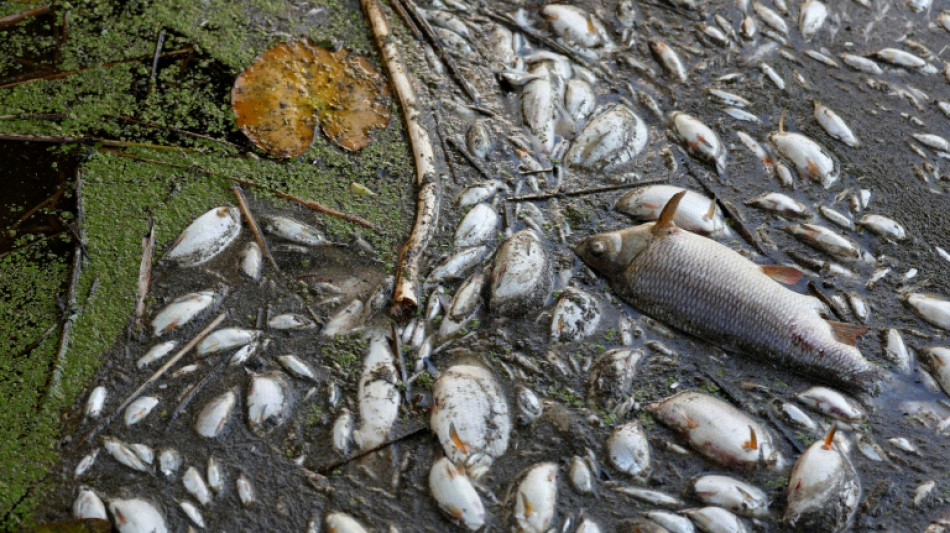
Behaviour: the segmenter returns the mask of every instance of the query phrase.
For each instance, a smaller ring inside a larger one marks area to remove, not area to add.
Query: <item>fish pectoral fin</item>
[[[782,265],[762,265],[761,268],[762,272],[774,280],[789,285],[793,285],[800,281],[803,276],[803,272],[796,268]]]
[[[834,337],[837,341],[852,346],[856,346],[857,337],[863,334],[867,331],[867,327],[846,323],[828,320],[828,324],[831,326]]]
[[[674,218],[680,202],[685,195],[687,191],[683,190],[673,196],[664,207],[659,217],[652,230],[653,235],[658,236],[671,231],[676,228]]]

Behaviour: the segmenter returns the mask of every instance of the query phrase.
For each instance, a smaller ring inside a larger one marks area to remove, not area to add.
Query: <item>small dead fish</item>
[[[345,456],[348,455],[353,433],[355,426],[354,420],[352,415],[348,409],[344,408],[334,423],[331,433],[333,447],[341,454]]]
[[[117,461],[121,464],[135,470],[143,472],[148,472],[152,470],[135,452],[128,444],[113,438],[107,437],[103,439],[105,450]]]
[[[859,478],[848,456],[834,440],[835,427],[832,427],[827,436],[810,446],[799,458],[792,469],[787,490],[788,505],[782,520],[791,527],[817,531],[842,531],[850,525],[857,510],[861,491]]]
[[[543,411],[543,405],[537,395],[530,389],[520,385],[517,389],[517,402],[519,413],[518,422],[523,425],[528,425],[540,416]]]
[[[159,454],[159,470],[164,476],[169,477],[173,476],[177,472],[181,465],[181,456],[179,452],[172,448],[163,448]]]
[[[805,405],[819,413],[847,422],[852,423],[858,422],[864,419],[865,413],[857,407],[840,393],[826,387],[812,387],[797,395],[796,398]]]
[[[272,329],[281,330],[297,330],[295,331],[315,329],[317,326],[315,322],[306,316],[294,313],[284,313],[273,317],[268,321],[267,326]]]
[[[753,518],[769,516],[767,495],[761,489],[739,480],[727,476],[717,475],[704,475],[694,479],[690,484],[698,499],[707,505],[722,507],[734,513]]]
[[[214,303],[215,299],[215,292],[211,290],[187,294],[176,299],[158,312],[152,320],[152,325],[155,336],[159,336],[170,331],[178,328],[188,323]]]
[[[869,230],[876,235],[895,241],[901,241],[907,238],[906,230],[897,222],[885,216],[873,214],[869,214],[862,217],[857,224]]]
[[[824,3],[814,0],[807,0],[801,5],[799,20],[799,28],[802,35],[805,40],[809,40],[820,30],[828,15],[828,10]]]
[[[182,482],[186,490],[197,500],[204,506],[208,506],[211,502],[211,493],[205,481],[201,476],[197,469],[193,467],[189,467],[183,475]]]
[[[593,493],[593,475],[587,461],[579,456],[574,456],[571,460],[568,469],[568,473],[571,484],[580,494],[589,494]]]
[[[543,7],[541,12],[545,19],[549,21],[555,34],[568,42],[586,48],[592,48],[606,44],[604,40],[606,33],[600,21],[593,15],[578,7],[572,5],[550,4]]]
[[[254,432],[259,434],[264,433],[267,426],[276,426],[282,424],[289,415],[291,401],[286,381],[281,372],[274,372],[264,375],[256,375],[251,377],[247,393],[247,416],[250,427]]]
[[[444,338],[449,338],[464,327],[482,307],[483,297],[483,289],[487,280],[486,275],[480,271],[476,271],[457,290],[440,325],[439,335]]]
[[[109,510],[113,517],[116,528],[120,533],[167,533],[168,530],[163,516],[156,506],[149,502],[142,499],[134,498],[130,499],[119,499],[111,500],[108,506]]]
[[[820,182],[826,189],[838,179],[838,168],[835,161],[824,147],[808,137],[797,133],[782,131],[777,131],[770,134],[769,139],[775,147],[778,153],[794,165],[800,176]]]
[[[945,330],[950,330],[950,302],[936,295],[923,293],[910,293],[903,296],[902,298],[906,304],[927,322]]]
[[[205,529],[205,523],[199,509],[195,505],[188,501],[179,501],[179,506],[192,523],[200,529]]]
[[[632,486],[615,486],[611,488],[615,492],[626,495],[655,506],[670,508],[682,507],[685,503],[681,499],[664,492]]]
[[[261,226],[264,231],[281,239],[294,243],[307,246],[319,246],[329,244],[329,242],[321,231],[311,226],[290,218],[281,216],[260,216],[260,222]]]
[[[241,272],[246,276],[255,281],[260,279],[263,271],[263,255],[260,246],[255,242],[250,242],[244,248],[239,255],[239,264]]]
[[[577,136],[565,156],[566,161],[572,165],[587,169],[608,172],[624,166],[638,156],[645,149],[648,139],[648,128],[640,117],[629,108],[621,104],[615,104],[607,107],[587,124]]]
[[[471,153],[476,157],[480,159],[485,159],[491,152],[493,148],[493,143],[491,137],[491,133],[485,121],[475,121],[468,130],[465,137],[466,145]]]
[[[96,419],[100,417],[102,413],[108,393],[107,389],[103,386],[96,386],[90,393],[87,399],[84,413],[87,418],[92,419]]]
[[[650,41],[649,45],[654,55],[666,71],[677,79],[681,83],[686,83],[687,79],[687,72],[678,54],[663,41]]]
[[[720,507],[712,506],[694,509],[685,509],[680,512],[690,518],[702,531],[721,533],[746,533],[749,531],[744,524],[741,519],[731,512]]]
[[[527,229],[514,234],[501,245],[496,255],[490,276],[490,307],[493,312],[506,316],[520,316],[528,310],[538,308],[545,300],[552,289],[553,279],[553,270],[550,257],[535,230]]]
[[[471,531],[476,531],[485,524],[485,510],[480,498],[472,483],[466,475],[464,469],[459,469],[445,456],[433,463],[429,476],[429,489],[441,509]]]
[[[72,509],[73,517],[77,519],[91,519],[108,520],[106,512],[105,505],[96,493],[87,488],[80,488],[79,493],[73,504]]]
[[[615,428],[606,441],[607,455],[610,462],[617,469],[636,478],[646,479],[651,471],[651,458],[649,442],[645,432],[638,422],[634,421]]]
[[[98,448],[82,458],[77,465],[74,471],[74,478],[77,479],[81,477],[90,470],[90,469],[94,464],[100,450]]]
[[[219,207],[206,212],[190,224],[175,241],[162,260],[186,267],[191,267],[200,265],[209,261],[226,248],[237,238],[241,230],[241,220],[239,208],[234,207]]]
[[[485,245],[494,239],[500,225],[500,217],[494,208],[484,203],[478,203],[462,219],[456,231],[454,241],[457,249]]]
[[[126,426],[130,426],[136,424],[145,418],[159,403],[159,399],[153,396],[143,396],[129,404],[124,413],[124,422]]]
[[[244,507],[252,507],[256,500],[255,492],[253,486],[245,474],[241,474],[236,479],[236,488],[239,499]]]
[[[482,261],[488,252],[488,248],[485,246],[462,249],[450,257],[432,271],[428,278],[428,282],[442,282],[463,279],[471,269]]]
[[[370,339],[368,349],[358,387],[358,399],[360,419],[359,427],[353,432],[353,440],[361,450],[368,450],[380,445],[388,438],[390,431],[398,416],[401,396],[397,387],[397,371],[395,367],[394,358],[389,342],[382,334],[374,334]]]
[[[832,230],[816,224],[801,224],[786,227],[785,230],[806,244],[814,248],[827,253],[838,259],[845,260],[854,260],[860,258],[860,252],[856,244]]]
[[[550,332],[551,340],[557,342],[572,342],[581,340],[592,335],[599,325],[602,314],[600,307],[596,299],[588,293],[572,287],[568,287],[562,293],[552,313]]]
[[[295,377],[307,380],[314,382],[318,381],[316,374],[310,365],[309,365],[298,357],[291,354],[277,357],[277,360],[286,371]]]
[[[199,344],[197,348],[197,352],[200,356],[204,356],[215,353],[228,350],[246,345],[259,339],[262,335],[262,331],[232,327],[217,330],[205,337]]]
[[[735,94],[715,88],[709,88],[707,92],[727,105],[738,107],[745,107],[751,105],[751,102],[747,99]]]
[[[746,205],[752,205],[775,213],[786,218],[803,219],[809,219],[812,215],[805,205],[783,194],[774,192],[762,195],[746,202]]]
[[[686,191],[685,195],[680,202],[674,221],[678,227],[703,235],[728,239],[732,234],[719,208],[714,200],[695,192],[669,185],[653,185],[634,189],[617,200],[613,208],[639,221],[654,221],[659,217],[664,206],[678,193]]]
[[[931,346],[920,350],[921,359],[945,393],[950,397],[950,348],[942,346]]]
[[[513,516],[518,527],[526,533],[543,533],[547,531],[553,520],[556,509],[557,497],[558,464],[547,462],[537,464],[530,468],[522,478],[515,493],[514,511]]]
[[[764,62],[759,64],[759,68],[768,79],[780,90],[785,90],[785,83],[781,76],[770,66]]]
[[[327,514],[325,519],[328,533],[369,533],[360,523],[348,514],[340,512],[332,512]]]
[[[868,58],[846,53],[839,54],[839,56],[846,65],[858,71],[874,75],[880,75],[884,72],[876,62]]]
[[[644,355],[642,350],[627,348],[617,348],[600,355],[592,364],[586,386],[586,396],[589,401],[595,402],[603,408],[610,409],[629,395],[633,380],[636,375],[636,366]]]
[[[595,109],[596,101],[596,96],[591,85],[587,82],[577,79],[571,79],[566,83],[564,98],[564,107],[573,122],[577,125],[586,120]]]
[[[851,147],[858,147],[860,143],[843,119],[830,109],[823,105],[818,101],[814,101],[814,117],[821,127],[832,137]]]
[[[851,230],[855,230],[855,225],[851,218],[848,216],[825,205],[820,205],[818,209],[822,216],[841,228]]]
[[[923,67],[927,64],[925,60],[915,55],[898,49],[890,48],[884,48],[872,54],[877,58],[893,65],[903,67],[915,69],[919,69]]]
[[[725,147],[713,130],[694,117],[685,113],[677,111],[670,114],[671,128],[679,139],[685,144],[688,151],[697,158],[713,163],[718,173],[723,174],[725,170],[727,151]]]
[[[787,36],[788,32],[788,27],[781,15],[778,13],[759,2],[754,2],[752,6],[755,12],[763,21],[767,25],[783,35]]]
[[[915,133],[910,135],[923,145],[924,145],[930,148],[944,152],[950,150],[950,141],[941,136],[933,134],[925,134]]]
[[[775,414],[784,420],[798,427],[812,432],[818,428],[817,424],[803,411],[793,404],[785,402],[774,402],[773,407]]]

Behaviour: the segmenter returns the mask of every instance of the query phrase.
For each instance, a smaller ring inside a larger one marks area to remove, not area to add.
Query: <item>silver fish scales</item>
[[[672,222],[678,201],[676,196],[667,205],[658,222],[592,236],[580,242],[574,249],[585,262],[608,278],[619,295],[646,314],[689,333],[741,352],[777,360],[807,374],[851,390],[871,390],[880,377],[878,369],[866,360],[855,346],[841,342],[836,337],[854,336],[864,330],[853,325],[826,322],[820,315],[821,304],[814,298],[791,291],[775,281],[773,276],[795,282],[801,273],[786,267],[761,267],[734,251],[714,241],[677,228]]]

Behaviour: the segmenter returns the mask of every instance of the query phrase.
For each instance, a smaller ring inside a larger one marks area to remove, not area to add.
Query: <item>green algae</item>
[[[38,81],[0,90],[0,132],[26,135],[75,136],[182,147],[186,150],[128,146],[111,153],[94,141],[63,145],[62,150],[82,157],[79,173],[86,215],[83,231],[88,255],[76,292],[80,300],[62,369],[62,386],[45,406],[42,398],[60,338],[59,327],[25,357],[11,357],[63,319],[58,303],[70,271],[64,259],[37,261],[50,255],[43,243],[0,259],[0,400],[7,406],[0,418],[0,530],[14,529],[31,520],[31,514],[63,472],[54,470],[60,444],[74,421],[61,414],[84,401],[102,357],[121,339],[133,312],[142,239],[152,219],[156,229],[156,258],[189,222],[215,205],[235,204],[229,177],[239,178],[363,217],[381,229],[378,233],[335,218],[312,213],[261,188],[244,186],[247,196],[316,221],[334,241],[349,242],[357,235],[373,245],[384,265],[394,264],[397,247],[409,229],[412,205],[412,162],[396,107],[393,121],[371,146],[355,154],[345,153],[320,135],[303,157],[282,162],[245,152],[252,147],[235,129],[229,103],[232,78],[261,51],[278,40],[306,37],[325,43],[340,43],[375,57],[370,34],[355,3],[323,3],[317,15],[280,1],[250,0],[234,2],[222,0],[113,3],[89,0],[58,3],[56,14],[0,33],[0,48],[11,52],[0,60],[2,76],[19,76],[18,64],[10,59],[56,55],[56,63],[47,71],[88,70],[59,79]],[[159,32],[165,33],[164,52],[194,48],[194,52],[163,59],[155,80],[151,80],[151,60],[135,60],[104,67],[109,62],[152,55]],[[59,23],[68,12],[70,37],[63,43],[57,38]],[[357,194],[349,188],[352,181],[364,185],[377,195]],[[0,8],[0,15],[31,7],[19,3]],[[182,134],[172,129],[194,131],[220,141]],[[346,360],[346,348],[327,346]]]

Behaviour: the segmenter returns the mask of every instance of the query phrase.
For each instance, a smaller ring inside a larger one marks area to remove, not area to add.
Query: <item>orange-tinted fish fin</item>
[[[858,337],[867,331],[867,327],[846,323],[834,321],[827,321],[831,327],[835,339],[839,342],[853,346],[855,346],[857,338]]]
[[[826,450],[830,450],[834,439],[837,428],[837,424],[834,424],[825,436],[824,441],[822,448]]]
[[[742,448],[749,450],[758,450],[757,436],[754,429],[749,425],[750,435],[750,439],[742,444]]]
[[[707,212],[703,218],[708,221],[710,221],[714,219],[716,212],[716,204],[715,200],[710,200],[710,205]]]
[[[796,268],[788,266],[778,265],[762,265],[761,268],[762,272],[774,280],[784,284],[793,285],[802,279],[803,273]]]
[[[459,435],[453,422],[450,424],[449,433],[450,438],[455,446],[464,454],[467,455],[469,452],[469,446],[463,441]]]
[[[685,422],[687,426],[688,429],[695,429],[699,427],[699,424],[686,415],[684,415]]]
[[[670,199],[664,207],[659,217],[652,230],[652,233],[657,236],[670,231],[676,228],[674,218],[680,202],[685,195],[687,191],[684,190],[679,192]]]

